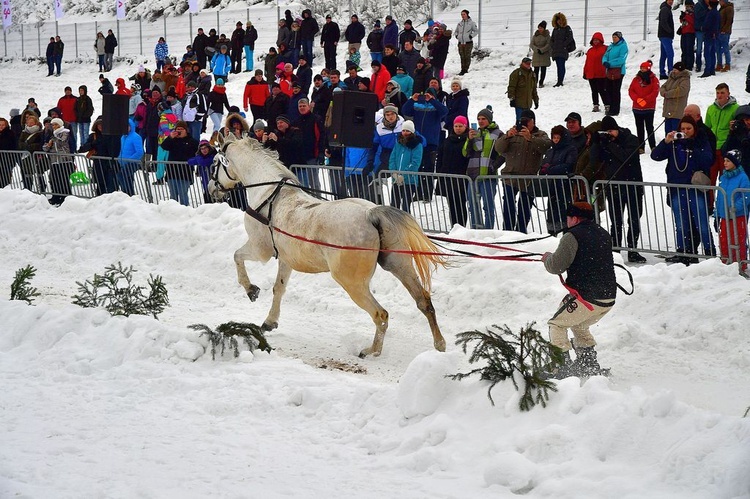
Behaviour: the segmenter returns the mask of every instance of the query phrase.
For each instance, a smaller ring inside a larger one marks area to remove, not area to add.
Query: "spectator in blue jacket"
[[[143,138],[136,132],[136,127],[135,120],[129,118],[128,134],[121,136],[121,145],[119,159],[120,163],[120,167],[116,175],[119,186],[121,191],[130,196],[134,196],[134,175],[139,166],[144,154]]]
[[[389,163],[391,153],[400,135],[404,119],[398,115],[398,109],[392,105],[386,105],[383,109],[382,119],[376,125],[373,140],[373,144],[368,154],[367,166],[362,173],[365,177],[372,173],[376,174],[381,170],[387,170]]]
[[[676,240],[677,252],[681,253],[692,252],[695,245],[693,239],[693,227],[697,227],[705,256],[716,256],[716,251],[708,219],[707,192],[699,190],[694,184],[699,184],[703,178],[710,183],[709,175],[714,159],[714,152],[706,137],[697,133],[697,124],[691,116],[684,116],[679,123],[679,137],[677,131],[669,132],[651,153],[651,158],[657,161],[667,160],[666,174],[668,184],[685,184],[686,188],[671,187],[669,191],[670,205],[673,213],[676,230]],[[667,258],[667,261],[687,264],[697,263],[697,258],[678,256]]]
[[[210,169],[216,154],[216,151],[207,140],[201,140],[199,144],[198,150],[195,156],[187,160],[188,165],[195,168],[201,180],[201,184],[203,189],[203,197],[204,203],[213,203],[213,198],[209,195],[208,186],[210,178]]]
[[[608,115],[615,116],[619,115],[621,100],[621,89],[623,80],[626,73],[626,63],[629,51],[628,46],[620,31],[617,31],[612,34],[612,42],[607,48],[603,56],[602,61],[603,66],[609,71],[605,83],[606,93],[609,99],[609,110]],[[615,74],[618,67],[620,71],[619,75]]]
[[[747,261],[747,225],[746,218],[750,203],[750,197],[747,193],[735,192],[736,189],[750,189],[750,181],[741,164],[743,155],[737,150],[729,150],[724,156],[724,171],[721,175],[719,185],[722,189],[718,191],[716,202],[716,216],[719,222],[720,230],[719,238],[720,244],[720,254],[723,262],[727,263],[730,257],[732,263],[740,261]],[[742,263],[739,269],[747,277],[747,263]],[[732,222],[734,227],[730,226]]]
[[[401,172],[414,172],[418,171],[422,162],[423,150],[426,143],[425,138],[418,134],[412,121],[408,120],[403,123],[401,133],[394,147],[389,159],[389,170],[393,171],[392,180],[391,206],[398,207],[409,213],[412,200],[418,188],[419,180],[418,175],[411,175]]]
[[[398,46],[399,30],[398,25],[393,19],[391,15],[387,15],[385,19],[385,27],[383,30],[383,46],[391,44],[394,47],[396,52],[398,52]]]
[[[214,76],[215,82],[217,83],[220,78],[226,83],[228,80],[228,75],[232,67],[231,59],[226,45],[221,45],[220,49],[214,53],[210,63],[210,68]]]

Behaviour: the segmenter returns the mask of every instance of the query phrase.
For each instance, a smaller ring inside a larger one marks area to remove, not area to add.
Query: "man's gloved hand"
[[[540,49],[537,49],[537,53],[540,55],[544,54],[542,53],[544,52]]]
[[[515,109],[516,105],[515,99],[511,99],[510,102],[510,107]]]
[[[534,109],[538,109],[539,105],[538,101],[535,101],[534,104]]]

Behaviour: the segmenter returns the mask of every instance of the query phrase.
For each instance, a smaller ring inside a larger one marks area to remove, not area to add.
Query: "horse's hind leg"
[[[250,300],[254,302],[258,298],[260,290],[258,286],[251,284],[247,271],[245,263],[246,260],[255,259],[254,242],[248,241],[247,243],[234,252],[234,259],[239,283],[244,289]]]
[[[273,287],[273,298],[272,305],[267,317],[261,327],[265,331],[269,331],[278,327],[278,321],[280,313],[280,305],[288,283],[292,270],[290,266],[281,260],[279,260],[276,280]]]
[[[412,264],[411,257],[406,255],[394,254],[389,254],[380,261],[382,267],[396,276],[405,287],[415,301],[418,308],[427,318],[433,337],[434,348],[439,351],[444,352],[446,347],[445,339],[442,335],[438,325],[434,308],[432,304],[430,293],[422,285]]]
[[[388,327],[388,313],[377,301],[372,294],[369,287],[370,283],[370,276],[364,276],[355,272],[338,272],[332,271],[332,276],[336,282],[340,284],[350,297],[356,304],[370,315],[376,327],[375,335],[371,346],[362,350],[359,355],[361,359],[371,354],[376,357],[381,354],[383,345],[384,337]]]

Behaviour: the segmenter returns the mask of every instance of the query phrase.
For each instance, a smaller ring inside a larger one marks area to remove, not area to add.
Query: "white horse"
[[[278,326],[280,304],[292,270],[308,273],[330,272],[333,278],[359,307],[368,312],[375,325],[375,335],[372,345],[360,351],[360,357],[380,355],[388,323],[388,313],[372,295],[369,285],[377,264],[397,277],[405,287],[429,322],[435,349],[445,352],[445,341],[438,326],[430,295],[431,273],[440,265],[445,266],[445,261],[437,253],[437,248],[425,235],[411,215],[393,207],[376,205],[366,200],[353,198],[334,201],[323,201],[302,190],[296,177],[255,139],[229,141],[215,158],[208,190],[214,198],[222,197],[240,181],[245,187],[250,208],[260,214],[257,218],[246,213],[244,221],[249,240],[234,253],[238,279],[252,302],[258,297],[259,288],[250,282],[245,265],[246,260],[266,262],[274,256],[278,256],[278,271],[273,290],[273,303],[262,327],[270,331]]]

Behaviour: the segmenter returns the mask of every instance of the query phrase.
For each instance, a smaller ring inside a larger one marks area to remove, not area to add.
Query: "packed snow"
[[[186,326],[200,322],[211,327],[230,320],[262,323],[270,304],[276,264],[247,263],[251,279],[262,289],[259,300],[250,303],[236,280],[232,254],[245,240],[242,213],[223,204],[188,208],[171,201],[151,205],[118,193],[89,200],[70,198],[58,209],[33,192],[7,189],[0,190],[0,247],[2,252],[0,318],[0,497],[57,498],[102,497],[306,497],[413,498],[556,497],[709,498],[750,497],[750,418],[743,417],[750,403],[750,367],[748,282],[715,258],[693,266],[668,265],[650,256],[648,265],[630,266],[636,289],[634,296],[619,295],[614,310],[592,329],[602,364],[613,369],[611,378],[561,380],[547,407],[520,413],[517,394],[509,380],[493,388],[494,407],[487,398],[488,384],[474,377],[457,383],[444,377],[472,367],[454,342],[456,333],[507,323],[514,331],[534,320],[542,329],[566,291],[539,263],[458,259],[433,277],[433,302],[449,346],[447,353],[434,352],[427,322],[394,276],[378,269],[372,283],[373,294],[390,312],[390,326],[380,358],[358,359],[357,353],[372,341],[373,323],[328,275],[293,275],[283,302],[279,328],[267,335],[274,351],[211,358],[208,340]],[[77,284],[119,261],[137,268],[136,280],[144,284],[149,274],[163,276],[172,305],[159,317],[112,317],[105,311],[71,305]],[[2,61],[1,117],[33,95],[44,111],[55,105],[65,85],[87,84],[97,98],[96,64],[64,64],[61,78],[45,78],[45,67]],[[471,92],[471,115],[490,103],[502,130],[514,123],[504,92],[509,73],[526,53],[497,49],[462,79]],[[583,58],[570,59],[565,88],[542,88],[537,124],[548,131],[571,111],[580,111],[586,123],[603,115],[591,113],[588,84],[580,78]],[[713,101],[715,84],[725,80],[741,103],[747,103],[743,70],[693,82],[690,100],[705,109]],[[15,271],[29,264],[39,269],[32,283],[42,293],[32,306],[6,299]],[[474,231],[455,227],[450,236],[471,241],[514,241],[524,236],[500,231]],[[631,42],[627,82],[643,59],[659,60],[657,43]],[[646,180],[663,182],[663,165],[642,156]],[[245,78],[231,78],[227,86],[231,103],[240,103]],[[748,65],[747,40],[739,40],[733,52],[737,68]],[[555,238],[518,246],[532,252],[554,251]],[[634,129],[627,96],[618,123]],[[118,64],[109,79],[132,74],[135,67]],[[455,48],[448,59],[449,79],[459,67]]]

